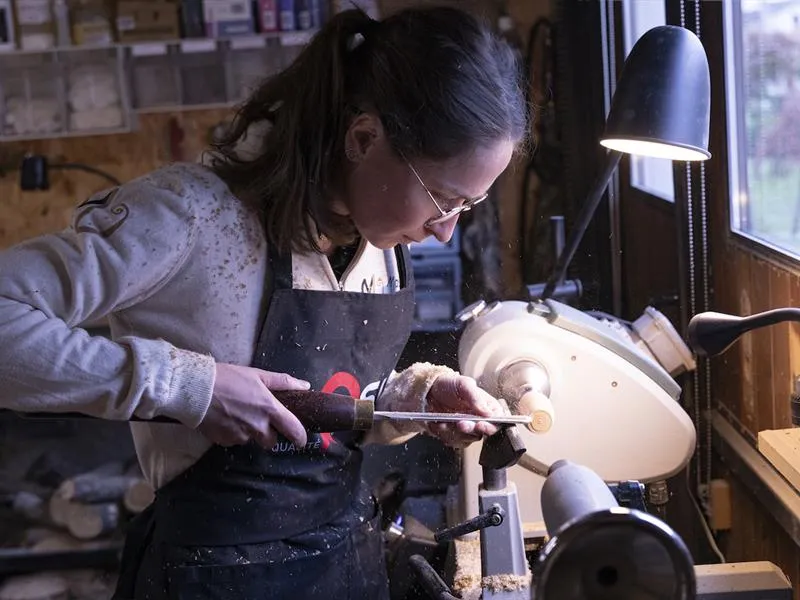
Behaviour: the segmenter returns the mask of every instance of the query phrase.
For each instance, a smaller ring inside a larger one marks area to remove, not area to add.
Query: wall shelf
[[[315,30],[257,34],[238,37],[208,39],[204,38],[60,48],[36,51],[24,50],[0,53],[0,141],[5,142],[123,133],[135,130],[137,113],[193,110],[231,107],[241,102],[260,81],[288,66],[315,34]]]

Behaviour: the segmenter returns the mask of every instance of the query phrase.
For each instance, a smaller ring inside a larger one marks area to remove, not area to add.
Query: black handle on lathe
[[[292,412],[296,415],[309,432],[327,432],[361,430],[369,430],[373,423],[374,405],[373,401],[358,399],[346,395],[308,390],[310,391],[272,391],[273,395]],[[96,418],[81,413],[67,412],[62,413],[50,412],[16,412],[20,417],[31,419],[87,419]],[[149,419],[133,416],[129,421],[178,424],[175,419],[159,416]]]

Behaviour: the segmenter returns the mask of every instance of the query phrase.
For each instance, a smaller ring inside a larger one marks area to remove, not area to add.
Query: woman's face
[[[457,215],[431,224],[446,211],[485,194],[509,163],[515,146],[510,140],[498,142],[490,146],[467,151],[462,155],[444,162],[433,163],[421,160],[408,162],[392,150],[385,136],[379,118],[365,112],[357,117],[349,128],[345,141],[349,170],[345,179],[344,197],[339,200],[336,210],[349,215],[362,237],[378,248],[387,249],[401,243],[419,242],[432,235],[444,243],[451,238],[458,219]]]

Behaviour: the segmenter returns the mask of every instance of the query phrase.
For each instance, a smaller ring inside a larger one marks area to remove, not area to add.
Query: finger
[[[484,421],[474,423],[473,433],[477,435],[484,436],[489,436],[493,435],[498,432],[499,428],[495,425],[491,423]]]
[[[458,432],[464,435],[482,437],[492,435],[498,431],[497,426],[485,421],[459,421],[456,425]]]
[[[268,389],[278,391],[301,391],[310,389],[310,382],[295,378],[288,374],[284,373],[276,373],[267,371],[257,370],[261,380]]]
[[[252,440],[265,449],[270,450],[278,443],[278,432],[272,427],[267,426],[266,430],[254,430],[252,434]]]
[[[441,424],[442,426],[436,430],[436,437],[445,444],[451,447],[458,448],[463,448],[482,439],[481,435],[473,433],[469,433],[462,431],[460,425],[468,422],[461,422],[458,424]],[[471,422],[467,423],[471,426]]]
[[[273,397],[268,410],[270,426],[300,447],[304,447],[307,442],[307,433],[304,426],[297,417],[282,404]]]
[[[457,392],[462,405],[460,410],[481,416],[491,416],[502,412],[502,405],[492,396],[478,386],[474,379],[463,376],[459,378]]]

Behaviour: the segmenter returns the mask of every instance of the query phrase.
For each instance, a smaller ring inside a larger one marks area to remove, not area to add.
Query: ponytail
[[[351,243],[355,233],[349,220],[329,211],[324,198],[340,183],[335,179],[344,171],[343,152],[344,137],[355,107],[348,105],[348,71],[363,60],[365,41],[374,35],[381,25],[359,9],[341,12],[332,17],[291,65],[262,84],[239,109],[231,127],[214,145],[218,155],[212,162],[212,168],[243,201],[260,211],[268,240],[282,252],[291,250],[319,250],[315,233],[309,223],[309,216],[315,221],[318,229],[338,244]],[[263,121],[270,124],[255,160],[239,157],[236,145],[247,133],[250,126]]]

